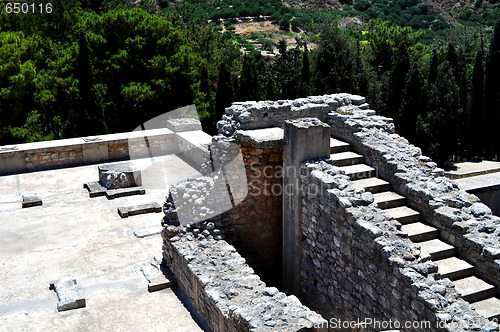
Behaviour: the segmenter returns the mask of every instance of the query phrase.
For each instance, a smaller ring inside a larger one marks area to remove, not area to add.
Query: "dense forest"
[[[196,104],[206,132],[214,133],[216,122],[230,102],[241,100],[290,99],[302,96],[346,92],[364,95],[377,113],[394,118],[398,131],[438,162],[478,159],[497,159],[500,153],[500,142],[495,127],[500,120],[500,20],[490,27],[491,17],[498,17],[496,10],[483,10],[473,24],[462,24],[452,27],[441,18],[430,15],[423,2],[410,0],[390,1],[399,7],[385,14],[376,8],[383,0],[349,2],[345,11],[300,10],[284,6],[279,0],[234,0],[230,2],[186,2],[172,7],[170,1],[146,0],[134,5],[126,1],[55,0],[33,2],[51,5],[51,12],[18,14],[8,12],[5,2],[0,4],[0,145],[126,131],[157,115],[192,103]],[[266,57],[230,28],[224,29],[208,20],[251,15],[269,15],[285,31],[297,30],[292,48],[283,40],[276,41],[277,57]],[[347,15],[362,17],[363,29],[340,28],[339,19]]]

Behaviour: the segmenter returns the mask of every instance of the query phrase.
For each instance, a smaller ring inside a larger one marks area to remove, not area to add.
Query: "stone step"
[[[340,167],[345,173],[345,174],[349,176],[351,180],[353,180],[372,177],[375,175],[375,169],[369,166],[362,164],[355,164],[357,165],[344,166]]]
[[[500,319],[500,300],[496,297],[492,297],[485,300],[479,301],[474,303],[473,306],[479,314],[491,320],[494,320],[499,321]]]
[[[456,248],[438,239],[428,240],[429,241],[420,242],[421,250],[422,254],[429,254],[432,260],[438,260],[450,257],[454,255],[456,251]]]
[[[386,212],[395,219],[402,224],[406,224],[419,221],[420,219],[420,213],[406,206],[400,206],[402,207],[398,207],[387,209],[384,211]]]
[[[403,225],[401,229],[403,232],[407,233],[410,240],[414,242],[420,242],[438,238],[439,237],[439,233],[438,229],[420,222],[416,222],[409,224]]]
[[[405,204],[405,197],[389,191],[378,193],[373,194],[375,203],[377,203],[378,207],[382,209],[387,209],[396,207],[401,206]]]
[[[361,179],[353,181],[353,184],[363,187],[366,191],[373,193],[377,193],[385,191],[388,191],[390,188],[390,183],[381,179],[374,177],[370,177],[372,178]]]
[[[330,138],[330,153],[336,153],[348,151],[350,150],[350,144],[336,139],[334,138]]]
[[[438,271],[441,275],[442,278],[448,278],[451,280],[455,280],[465,278],[474,275],[474,267],[470,264],[463,260],[456,257],[451,257],[445,259],[434,261],[438,266]]]
[[[364,162],[364,158],[363,156],[350,151],[346,151],[348,152],[342,152],[330,154],[330,158],[335,166],[345,166],[350,165],[359,164]]]
[[[454,282],[456,290],[461,294],[464,300],[471,303],[483,300],[488,298],[494,296],[496,292],[494,285],[486,282],[485,281],[474,276],[456,280]]]

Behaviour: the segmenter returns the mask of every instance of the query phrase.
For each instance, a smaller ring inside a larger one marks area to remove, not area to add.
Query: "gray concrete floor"
[[[171,289],[148,294],[147,281],[139,269],[161,256],[162,244],[160,234],[140,239],[134,236],[133,231],[160,226],[162,213],[140,215],[122,219],[116,212],[117,207],[156,201],[163,205],[169,185],[178,181],[199,174],[175,155],[160,158],[166,166],[163,179],[157,178],[155,189],[146,189],[146,195],[125,197],[109,201],[106,197],[89,198],[87,190],[83,188],[83,182],[98,181],[97,165],[86,166],[5,176],[0,177],[0,330],[5,331],[201,331],[189,312]],[[63,312],[56,312],[57,294],[49,288],[49,282],[72,277],[77,280],[80,293],[86,298],[87,307]],[[37,193],[44,203],[41,207],[21,208],[22,194]]]

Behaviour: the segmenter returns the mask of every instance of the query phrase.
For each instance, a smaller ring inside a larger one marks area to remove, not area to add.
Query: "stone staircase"
[[[402,224],[401,230],[408,234],[409,239],[421,246],[421,252],[430,255],[431,259],[438,265],[438,271],[443,278],[448,278],[454,282],[456,290],[461,294],[463,298],[474,306],[477,312],[489,319],[500,319],[500,304],[499,293],[495,286],[484,280],[477,273],[476,269],[465,260],[458,256],[456,248],[441,239],[439,230],[422,220],[420,214],[406,205],[406,198],[392,191],[390,183],[377,177],[376,170],[364,163],[364,156],[352,152],[349,144],[331,137],[330,144],[330,158],[335,166],[341,167],[354,183],[372,193],[378,206]]]

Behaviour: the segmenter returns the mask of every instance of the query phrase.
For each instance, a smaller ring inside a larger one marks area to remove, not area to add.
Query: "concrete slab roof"
[[[163,214],[157,213],[132,216],[122,220],[117,212],[117,207],[152,202],[163,204],[169,185],[185,178],[199,175],[196,171],[176,156],[172,155],[159,158],[169,167],[164,171],[165,187],[146,188],[146,195],[125,197],[109,200],[104,197],[89,198],[88,193],[83,187],[83,182],[98,181],[97,165],[77,167],[4,176],[0,177],[0,277],[3,286],[0,290],[0,326],[7,331],[27,330],[52,331],[58,330],[79,331],[202,331],[174,291],[168,289],[153,293],[148,293],[146,280],[140,268],[161,259],[162,241],[159,234],[143,238],[135,237],[133,232],[159,226]],[[53,280],[76,278],[79,291],[86,299],[86,307],[63,312],[56,311],[57,294],[48,287]],[[44,201],[42,206],[21,208],[22,194],[35,193]]]

